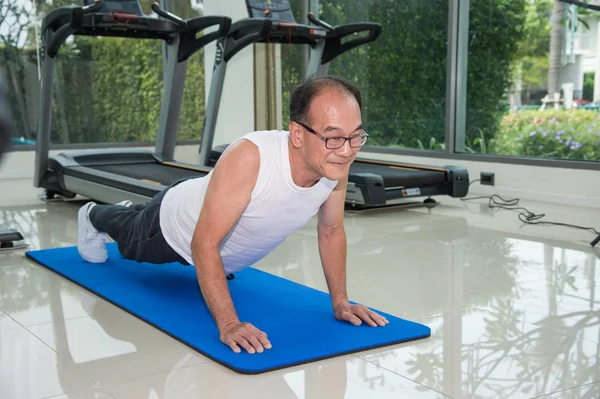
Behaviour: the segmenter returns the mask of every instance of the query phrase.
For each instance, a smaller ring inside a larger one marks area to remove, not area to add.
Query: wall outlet
[[[495,174],[490,172],[481,172],[480,177],[480,183],[483,185],[490,185],[494,186],[495,184]]]

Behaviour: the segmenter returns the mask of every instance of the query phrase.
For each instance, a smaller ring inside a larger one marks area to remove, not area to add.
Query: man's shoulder
[[[289,136],[289,132],[282,130],[260,130],[256,131],[250,132],[241,137],[246,138],[252,140],[254,139],[259,140],[274,141],[283,139],[287,139]]]

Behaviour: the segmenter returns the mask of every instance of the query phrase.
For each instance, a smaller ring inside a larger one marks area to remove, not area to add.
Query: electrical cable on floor
[[[461,198],[461,201],[466,201],[480,199],[488,199],[488,205],[491,209],[496,208],[521,211],[518,215],[519,218],[523,223],[535,225],[549,225],[569,227],[589,231],[596,235],[600,236],[600,231],[599,231],[592,227],[587,227],[576,225],[559,222],[545,221],[541,221],[539,220],[547,215],[543,214],[536,214],[523,207],[517,206],[520,200],[519,198],[505,199],[496,194],[488,196],[482,196]],[[474,183],[481,180],[479,179],[475,179],[469,183],[469,186]],[[590,244],[594,246],[596,242],[595,240]]]

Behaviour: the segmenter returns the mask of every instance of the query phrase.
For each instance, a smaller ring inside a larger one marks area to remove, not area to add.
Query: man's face
[[[356,137],[362,134],[362,126],[360,109],[357,102],[352,96],[331,90],[327,90],[314,98],[310,107],[310,124],[308,128],[312,129],[316,134],[303,128],[303,152],[308,163],[316,173],[331,180],[343,180],[348,174],[350,166],[360,149],[359,147],[351,147],[350,141],[337,139],[328,141],[327,147],[324,139],[354,137],[353,144],[360,141],[360,137]],[[338,148],[333,148],[338,146],[343,140],[344,144]]]

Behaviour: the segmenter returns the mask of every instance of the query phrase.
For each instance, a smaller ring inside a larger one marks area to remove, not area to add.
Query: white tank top
[[[237,140],[246,139],[252,142],[258,147],[260,155],[260,168],[256,184],[251,196],[251,200],[238,222],[221,242],[220,253],[227,273],[235,272],[254,264],[270,253],[292,233],[303,227],[319,210],[338,182],[323,178],[314,186],[307,188],[297,186],[292,180],[288,148],[289,132],[276,130],[250,133]],[[205,192],[213,172],[203,177],[191,179],[177,185],[168,191],[163,199],[160,211],[160,225],[164,236],[168,244],[191,265],[194,265],[190,244],[202,206]]]

